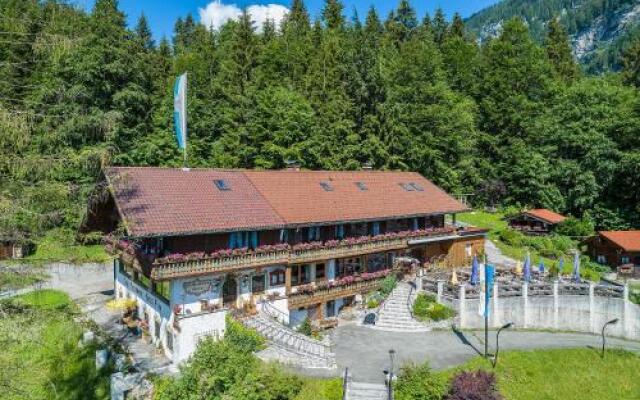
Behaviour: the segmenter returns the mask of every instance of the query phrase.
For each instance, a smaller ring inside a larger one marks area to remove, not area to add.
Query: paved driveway
[[[397,366],[410,361],[421,363],[428,360],[434,369],[445,369],[462,363],[484,351],[483,333],[466,331],[457,334],[452,331],[437,331],[422,333],[410,333],[388,332],[354,325],[338,327],[333,334],[333,340],[339,371],[348,366],[354,380],[360,382],[383,383],[383,370],[389,367],[388,349],[396,350]],[[504,331],[500,337],[500,350],[511,349],[563,348],[571,348],[592,346],[596,348],[601,345],[599,336],[583,334],[512,331]],[[615,339],[606,339],[609,347],[620,347],[640,352],[640,343]],[[490,352],[495,340],[495,332],[490,332]]]

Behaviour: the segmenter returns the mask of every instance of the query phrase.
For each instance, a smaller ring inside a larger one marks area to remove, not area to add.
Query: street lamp
[[[502,330],[511,328],[514,324],[513,322],[508,322],[498,329],[497,333],[496,334],[496,352],[492,362],[492,366],[494,369],[497,363],[497,362],[499,351],[499,336]]]
[[[390,369],[388,370],[384,370],[383,372],[385,375],[387,379],[387,396],[388,400],[393,400],[393,386],[394,372],[393,374],[394,368],[394,360],[396,352],[392,349],[389,350],[390,364]]]
[[[617,323],[619,321],[618,317],[607,322],[603,325],[602,332],[602,350],[601,357],[604,358],[605,352],[605,330],[608,325],[612,325]]]

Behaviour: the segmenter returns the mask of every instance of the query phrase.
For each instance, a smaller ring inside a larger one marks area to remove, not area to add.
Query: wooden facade
[[[623,266],[631,266],[640,267],[640,251],[634,251],[626,249],[622,247],[600,234],[587,240],[588,249],[590,257],[595,261],[601,264],[616,268]]]

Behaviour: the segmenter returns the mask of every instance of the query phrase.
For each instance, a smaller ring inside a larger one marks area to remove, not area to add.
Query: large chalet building
[[[288,170],[276,171],[153,168],[149,167],[112,167],[103,171],[110,195],[90,207],[85,229],[118,232],[121,238],[109,244],[118,255],[114,262],[115,293],[117,298],[136,299],[139,315],[153,340],[175,362],[184,361],[193,351],[200,337],[224,335],[226,314],[232,310],[259,309],[267,304],[281,314],[283,322],[293,325],[307,317],[319,323],[335,317],[342,308],[353,303],[358,295],[375,290],[394,265],[408,260],[415,265],[436,264],[441,267],[458,267],[469,264],[473,256],[483,252],[485,231],[471,227],[461,228],[454,225],[456,213],[466,211],[466,207],[417,173],[370,171],[341,172]]]

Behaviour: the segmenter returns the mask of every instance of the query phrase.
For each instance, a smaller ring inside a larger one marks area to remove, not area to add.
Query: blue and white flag
[[[187,145],[187,75],[186,73],[177,78],[174,88],[174,121],[176,137],[177,139],[179,148],[184,150]]]

